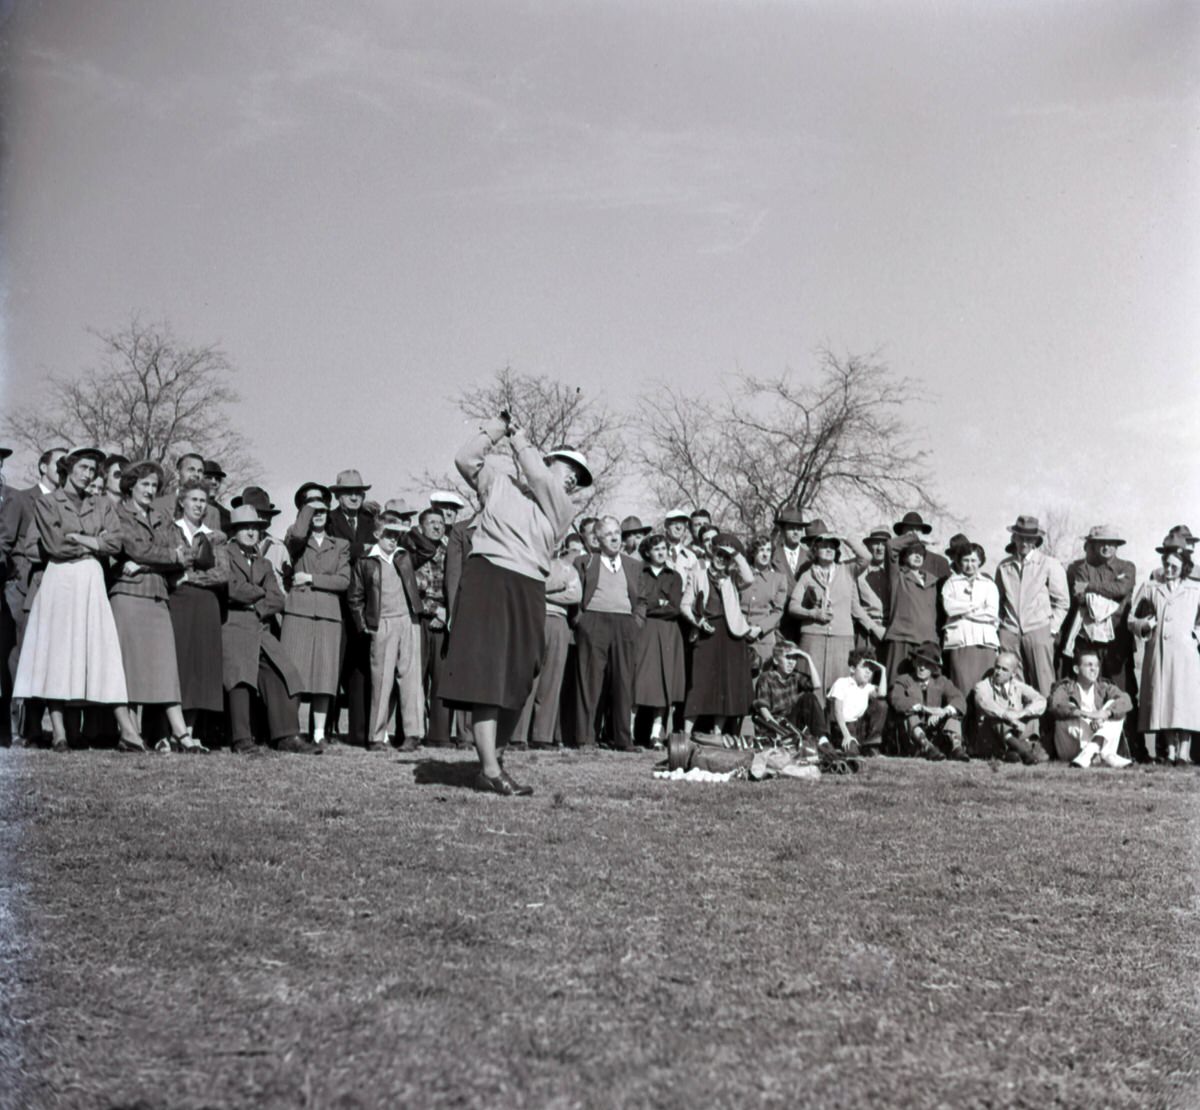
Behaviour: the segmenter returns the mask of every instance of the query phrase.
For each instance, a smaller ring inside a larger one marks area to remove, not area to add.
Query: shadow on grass
[[[435,785],[466,789],[473,789],[475,780],[479,772],[479,766],[475,761],[423,759],[414,766],[414,782],[419,785]]]

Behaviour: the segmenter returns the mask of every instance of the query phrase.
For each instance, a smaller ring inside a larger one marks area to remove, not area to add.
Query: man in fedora
[[[642,561],[639,549],[642,540],[652,532],[650,525],[644,525],[636,515],[629,515],[621,521],[621,542],[624,553],[638,562]]]
[[[343,594],[343,625],[345,633],[345,653],[342,666],[340,704],[347,709],[348,719],[346,742],[365,748],[368,742],[368,716],[370,704],[371,640],[356,624]],[[329,491],[337,497],[337,505],[329,514],[327,533],[349,542],[352,576],[357,562],[371,551],[376,542],[376,517],[364,504],[365,494],[372,487],[364,481],[358,469],[347,469],[339,472]]]
[[[1020,659],[1025,677],[1044,699],[1055,682],[1054,651],[1056,638],[1068,612],[1070,598],[1065,570],[1059,562],[1042,551],[1045,538],[1036,515],[1021,514],[1009,528],[1013,551],[996,566],[996,581],[1000,602],[1000,620],[999,637],[1001,649],[1012,652]]]
[[[299,719],[300,675],[270,627],[270,620],[282,611],[285,599],[277,586],[273,569],[258,552],[262,531],[269,523],[252,505],[244,504],[232,511],[229,525],[231,541],[227,546],[229,572],[227,613],[222,626],[222,650],[225,688],[228,697],[230,737],[236,754],[254,750],[255,742],[252,731],[251,698],[255,691],[262,700],[271,741],[277,751],[298,754],[321,754],[322,749],[300,734]]]
[[[961,761],[970,759],[963,746],[962,723],[966,713],[966,698],[941,671],[941,650],[936,642],[929,641],[921,644],[909,658],[909,673],[894,676],[889,699],[892,709],[901,717],[905,736],[927,760],[940,761],[946,757],[934,741],[939,740],[947,744],[949,758]]]
[[[796,581],[810,560],[807,549],[803,544],[804,530],[809,523],[798,506],[786,506],[776,514],[774,522],[778,540],[773,547],[771,568],[786,575],[789,595]]]
[[[203,461],[203,473],[204,479],[209,489],[209,505],[217,511],[220,530],[226,532],[230,523],[230,509],[220,503],[217,499],[222,484],[227,475],[218,461],[209,459]]]
[[[249,486],[244,488],[240,495],[235,495],[231,501],[231,510],[249,504],[258,511],[260,518],[269,522],[264,528],[259,547],[260,553],[272,567],[281,590],[286,591],[292,560],[284,543],[269,534],[270,523],[282,512],[272,502],[266,490],[256,486]]]
[[[417,514],[417,510],[407,502],[404,497],[387,500],[384,506],[384,511],[393,515],[401,525],[404,532],[408,533],[413,529]]]
[[[1070,662],[1083,646],[1094,650],[1100,659],[1100,676],[1130,694],[1135,688],[1132,668],[1133,644],[1126,623],[1136,579],[1136,568],[1133,563],[1117,557],[1117,550],[1126,543],[1113,525],[1095,525],[1084,536],[1085,556],[1068,564],[1066,575],[1070,606],[1065,626],[1067,630],[1062,649],[1065,673],[1073,669]]]
[[[882,625],[887,621],[883,602],[888,595],[888,543],[894,535],[889,527],[881,524],[875,527],[861,540],[870,557],[870,562],[859,570],[857,581],[860,601],[864,610],[877,622]],[[856,646],[877,655],[882,651],[882,642],[861,628],[856,631]]]

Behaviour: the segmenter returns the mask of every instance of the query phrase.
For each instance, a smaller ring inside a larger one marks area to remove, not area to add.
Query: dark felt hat
[[[745,555],[745,549],[740,539],[732,533],[728,532],[719,532],[711,544],[714,550],[723,550],[734,552],[743,556]]]
[[[921,644],[909,658],[913,663],[924,662],[937,669],[941,669],[941,653],[937,644],[931,640]]]
[[[294,504],[298,509],[308,504],[328,510],[330,506],[332,495],[330,489],[319,483],[310,481],[302,484],[294,495]]]
[[[893,534],[900,535],[907,531],[918,531],[927,535],[933,532],[932,525],[926,522],[918,511],[911,511],[904,514],[900,521],[896,522],[893,526]]]
[[[227,476],[221,465],[218,461],[205,459],[203,463],[203,472],[205,476],[212,477],[223,478]]]
[[[840,538],[833,534],[830,528],[823,519],[817,518],[806,525],[804,540],[809,545],[819,541],[831,542],[840,546]]]
[[[257,509],[262,517],[279,515],[281,511],[275,507],[266,491],[260,487],[254,486],[244,487],[241,494],[233,497],[230,503],[231,508],[237,508],[244,505],[250,505]]]

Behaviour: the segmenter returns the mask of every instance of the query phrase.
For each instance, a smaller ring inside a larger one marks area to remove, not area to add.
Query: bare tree
[[[602,399],[584,393],[583,389],[547,376],[525,375],[505,366],[487,384],[464,389],[456,398],[457,407],[470,420],[485,421],[495,418],[503,409],[510,413],[514,422],[525,430],[531,442],[543,450],[566,444],[584,452],[595,480],[579,502],[582,512],[610,497],[625,469],[627,418],[609,408]],[[455,476],[425,472],[419,477],[424,483],[454,488],[471,503],[475,495]]]
[[[697,396],[690,387],[660,384],[645,397],[639,411],[636,462],[664,508],[676,502],[707,507],[721,523],[747,531],[766,530],[782,507],[799,503],[804,509],[827,514],[866,509],[942,511],[932,492],[928,452],[918,444],[906,420],[907,411],[922,395],[913,381],[895,376],[876,355],[840,357],[822,348],[814,381],[803,381],[790,371],[773,378],[738,372],[727,382],[720,400]]]
[[[1062,505],[1042,509],[1038,517],[1045,536],[1043,550],[1065,565],[1083,555],[1083,541],[1081,531],[1070,508]]]
[[[191,346],[177,339],[166,322],[146,324],[136,314],[119,331],[103,332],[90,329],[102,348],[96,365],[73,377],[54,375],[48,378],[42,398],[5,416],[4,427],[10,437],[36,454],[50,445],[96,445],[136,460],[147,459],[169,466],[182,451],[193,451],[220,462],[227,473],[230,488],[254,479],[258,465],[249,452],[245,437],[231,426],[229,409],[240,400],[229,381],[235,371],[222,348],[214,344]]]

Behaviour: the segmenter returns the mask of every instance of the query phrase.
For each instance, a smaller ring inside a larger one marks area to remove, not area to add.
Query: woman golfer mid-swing
[[[473,739],[482,766],[475,788],[503,795],[529,795],[533,788],[517,784],[499,763],[498,753],[509,742],[538,672],[544,648],[545,584],[555,551],[571,527],[574,511],[570,496],[573,490],[591,485],[593,479],[583,455],[569,447],[556,447],[543,457],[503,412],[500,418],[487,424],[460,449],[455,459],[458,470],[478,494],[482,504],[452,617],[440,695],[445,702],[471,711]],[[485,453],[507,435],[525,483],[523,488],[498,457]]]

